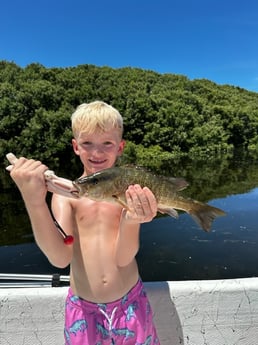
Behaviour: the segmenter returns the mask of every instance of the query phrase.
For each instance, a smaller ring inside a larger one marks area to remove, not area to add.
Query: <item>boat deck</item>
[[[155,315],[155,320],[162,345],[256,345],[258,341],[258,278],[247,278],[247,279],[167,282],[152,282],[144,283],[150,299]],[[63,333],[64,303],[68,287],[47,287],[0,288],[0,345],[59,345],[64,344]]]

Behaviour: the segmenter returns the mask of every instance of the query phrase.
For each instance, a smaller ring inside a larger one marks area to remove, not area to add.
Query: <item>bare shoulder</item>
[[[70,198],[57,194],[53,194],[51,204],[52,210],[55,216],[60,220],[60,216],[64,219],[75,217],[75,218],[80,217],[81,214],[88,214],[91,210],[92,205],[92,201],[86,198],[82,198],[76,199]]]
[[[72,217],[73,209],[72,199],[57,194],[53,194],[51,202],[51,208],[54,215],[57,220],[61,222],[63,221],[67,222],[69,218],[71,218]]]
[[[52,208],[65,207],[72,207],[71,200],[70,198],[57,194],[53,193],[51,202]]]

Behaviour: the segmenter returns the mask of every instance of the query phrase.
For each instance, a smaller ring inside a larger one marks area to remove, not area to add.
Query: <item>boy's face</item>
[[[90,134],[84,133],[80,133],[77,137],[72,140],[73,147],[75,154],[79,156],[84,166],[84,169],[87,174],[88,175],[104,169],[112,167],[115,163],[117,159],[123,152],[125,144],[125,141],[121,139],[119,132],[113,129],[105,132],[97,132]]]

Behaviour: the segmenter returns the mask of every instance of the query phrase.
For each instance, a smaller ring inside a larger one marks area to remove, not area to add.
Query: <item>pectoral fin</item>
[[[178,213],[175,209],[166,207],[158,206],[158,211],[163,214],[167,214],[172,217],[174,218],[178,218]]]

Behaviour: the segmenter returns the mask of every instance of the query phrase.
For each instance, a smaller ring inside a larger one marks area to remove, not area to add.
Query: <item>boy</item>
[[[70,286],[66,301],[65,324],[65,345],[97,345],[124,344],[128,345],[159,344],[152,318],[152,312],[139,275],[137,264],[135,258],[139,248],[139,238],[140,224],[151,221],[157,214],[157,204],[154,196],[148,188],[137,185],[130,186],[126,192],[126,199],[130,210],[122,209],[121,205],[94,201],[87,198],[75,199],[53,194],[52,201],[52,210],[56,219],[67,234],[74,236],[74,243],[70,245],[65,245],[62,238],[56,228],[45,200],[47,191],[43,173],[48,168],[38,161],[21,158],[15,162],[10,174],[20,190],[30,218],[36,242],[52,264],[58,267],[65,267],[70,264]],[[72,143],[75,154],[79,156],[83,166],[83,177],[114,165],[118,157],[122,154],[125,144],[122,138],[123,132],[123,119],[117,110],[103,102],[97,101],[87,104],[80,105],[72,115],[72,128],[74,137]]]

